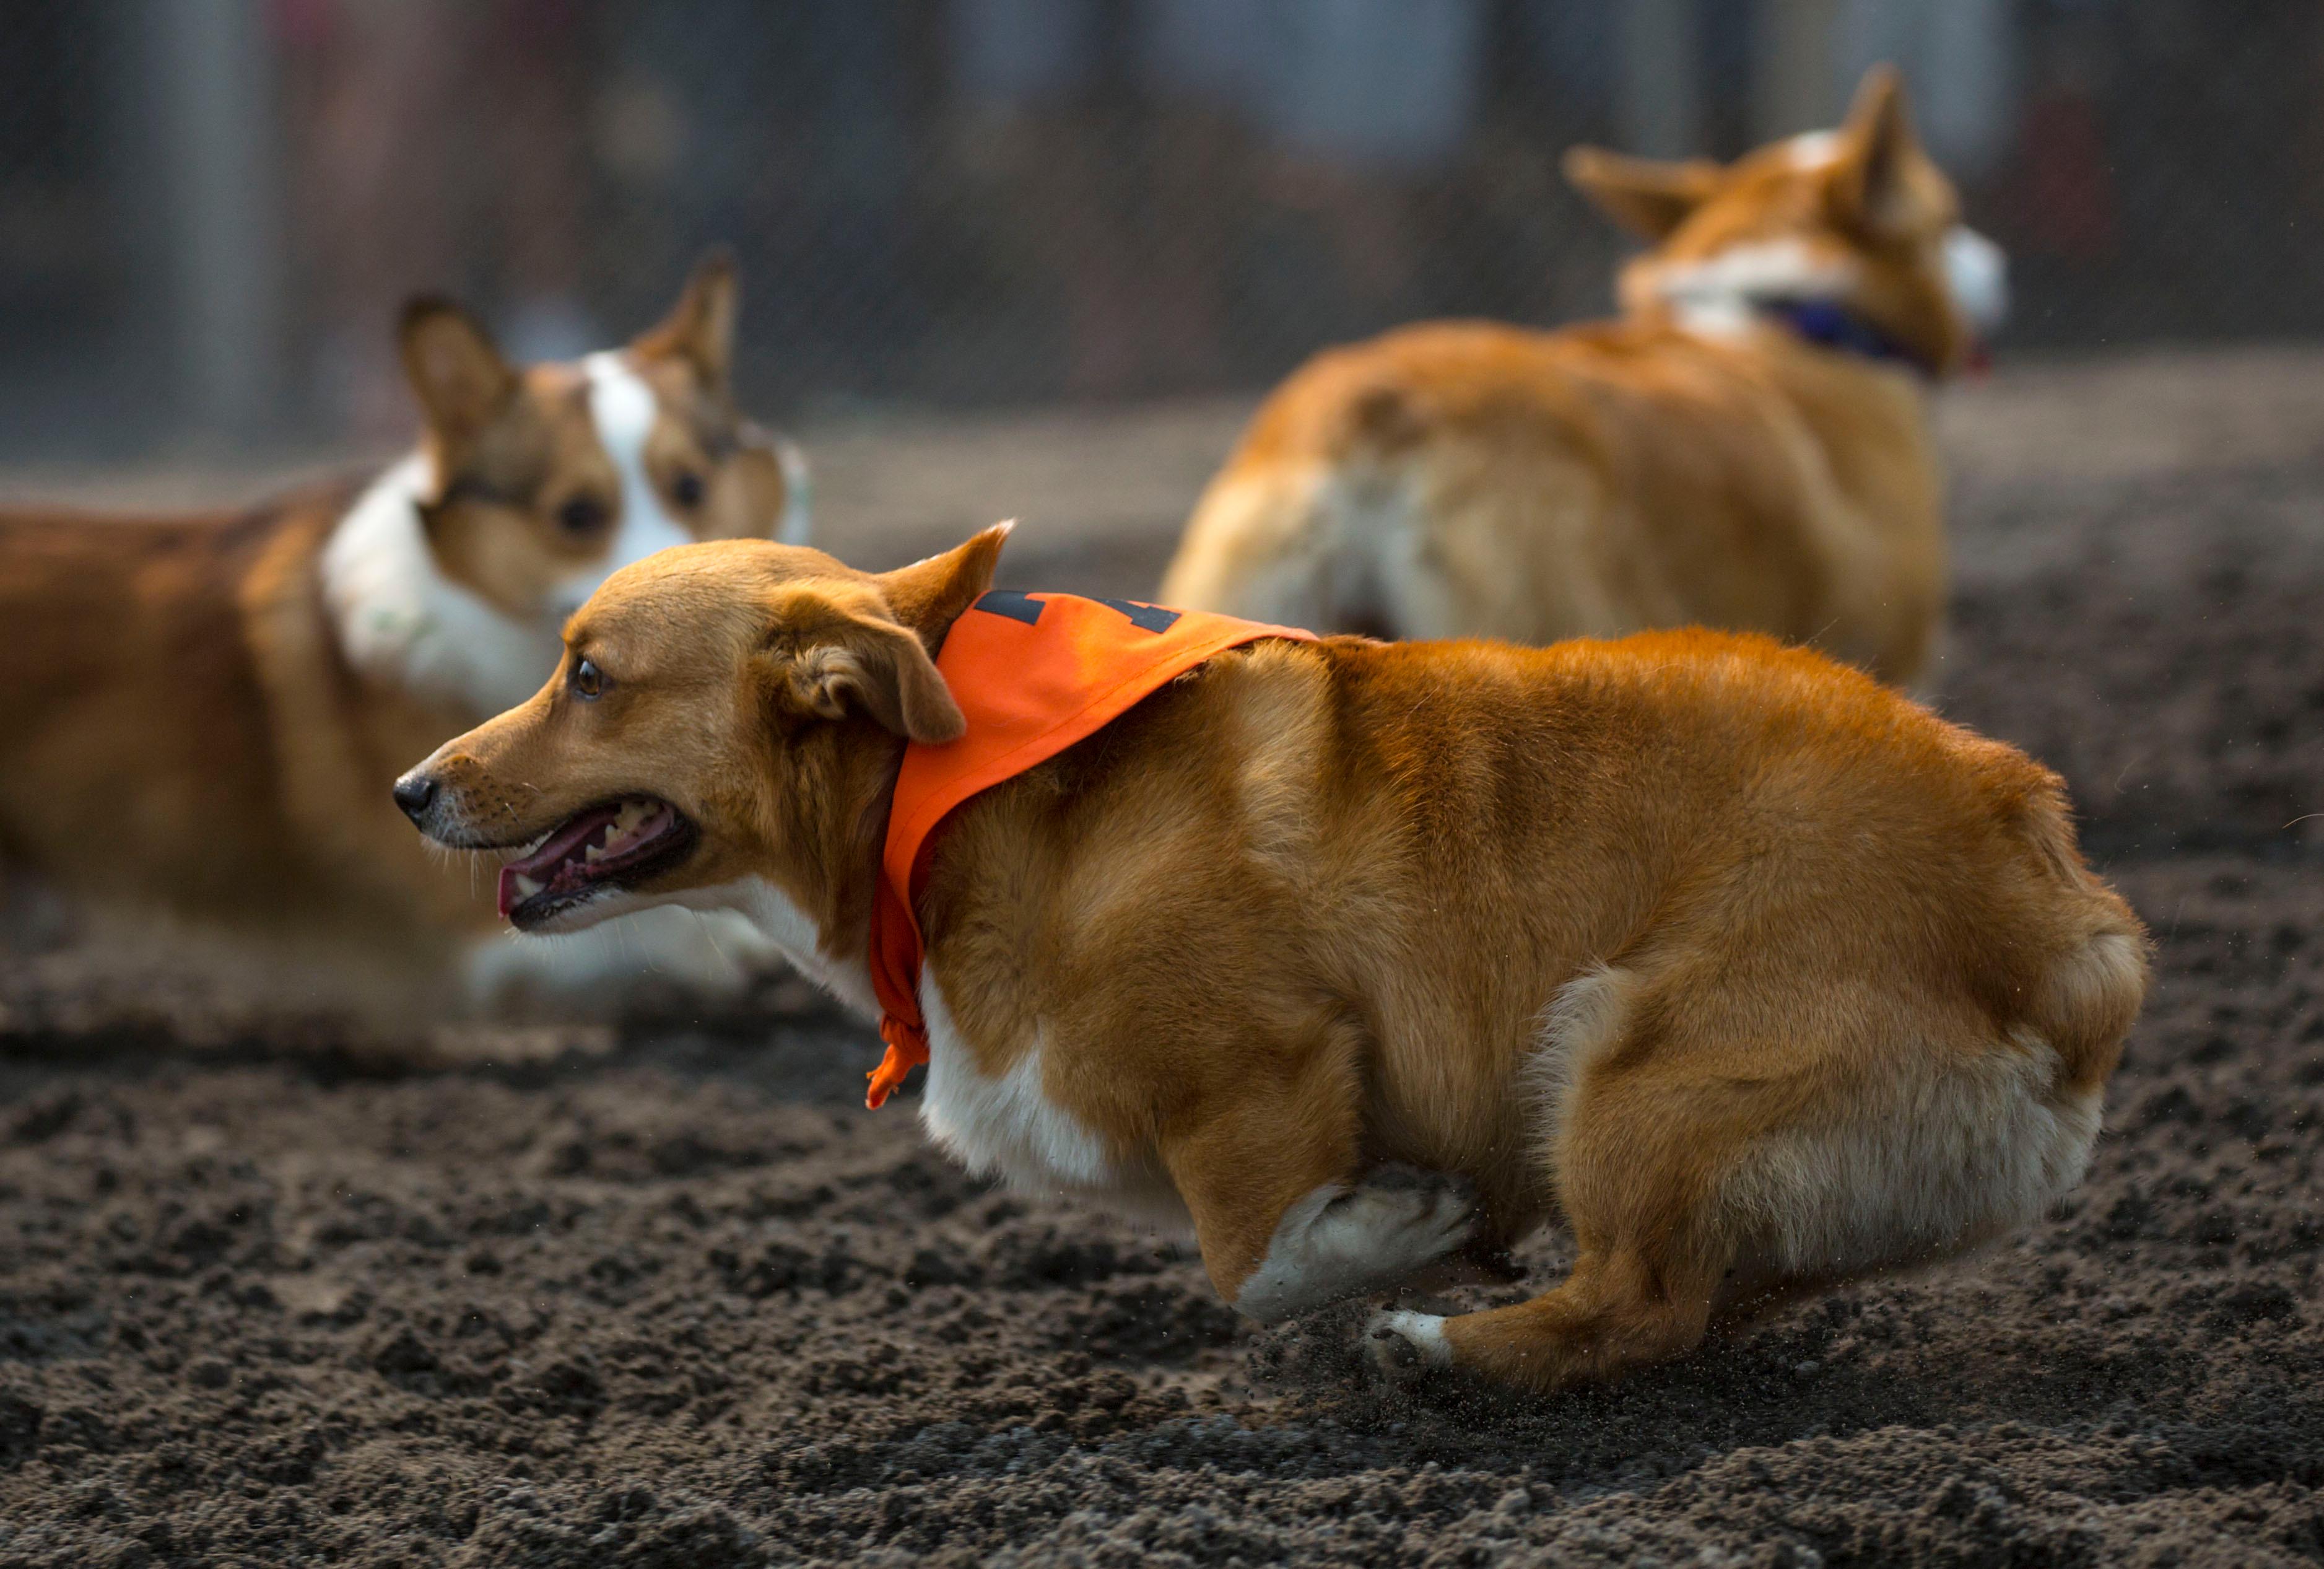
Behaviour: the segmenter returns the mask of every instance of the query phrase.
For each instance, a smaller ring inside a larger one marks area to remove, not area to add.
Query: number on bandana
[[[1167,632],[1182,616],[1180,612],[1139,603],[1093,595],[1096,602],[1122,614],[1134,625],[1147,632],[1157,633]]]
[[[1016,620],[1027,625],[1038,625],[1047,600],[1017,591],[993,590],[980,597],[973,608]],[[1139,603],[1102,596],[1089,596],[1093,602],[1116,611],[1142,631],[1157,633],[1167,632],[1181,616],[1181,612]]]

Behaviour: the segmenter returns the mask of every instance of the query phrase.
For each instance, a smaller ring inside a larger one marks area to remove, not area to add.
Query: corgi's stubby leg
[[[2101,1089],[2143,986],[2141,947],[2134,932],[2101,929],[2052,968],[2046,998],[1999,1038],[1913,982],[1804,976],[1792,999],[1755,992],[1749,957],[1734,949],[1599,971],[1571,987],[1544,1048],[1564,1055],[1545,1131],[1559,1202],[1579,1248],[1568,1279],[1535,1301],[1461,1316],[1386,1313],[1371,1321],[1366,1348],[1381,1371],[1401,1380],[1448,1367],[1544,1392],[1689,1352],[1713,1325],[1863,1276],[1952,1258],[2029,1224],[2081,1177],[2098,1131]]]
[[[1635,968],[1601,967],[1568,984],[1549,1011],[1544,1037],[1542,1133],[1564,1220],[1579,1248],[1568,1278],[1545,1296],[1509,1307],[1446,1318],[1407,1311],[1377,1315],[1367,1330],[1366,1348],[1378,1369],[1399,1382],[1454,1368],[1499,1382],[1544,1391],[1684,1353],[1701,1341],[1740,1238],[1720,1232],[1720,1177],[1741,1131],[1765,1125],[1761,1109],[1736,1103],[1769,1094],[1749,1087],[1752,1053],[1721,1038],[1729,1021],[1695,998],[1684,1038],[1640,1038],[1639,1020],[1657,1019],[1655,1003],[1686,989],[1683,976],[1664,974],[1655,987]],[[1722,1081],[1742,1073],[1739,1092]]]
[[[1694,1274],[1665,1279],[1656,1270],[1664,1260],[1636,1249],[1582,1253],[1563,1285],[1541,1297],[1504,1308],[1449,1317],[1404,1310],[1376,1315],[1368,1330],[1368,1349],[1377,1367],[1400,1382],[1453,1366],[1500,1383],[1545,1391],[1572,1383],[1606,1379],[1626,1370],[1683,1354],[1702,1342],[1709,1321],[1710,1282]]]
[[[1477,1225],[1473,1189],[1462,1178],[1390,1166],[1359,1173],[1353,1096],[1313,1100],[1296,1094],[1261,1094],[1211,1110],[1163,1140],[1164,1159],[1192,1216],[1207,1271],[1222,1296],[1247,1316],[1270,1324],[1395,1284],[1462,1247]]]
[[[1580,1252],[1565,1281],[1541,1297],[1504,1308],[1450,1317],[1405,1311],[1380,1314],[1368,1326],[1366,1348],[1378,1369],[1397,1382],[1454,1368],[1497,1382],[1543,1391],[1612,1376],[1629,1368],[1683,1355],[1701,1342],[1734,1251],[1734,1239],[1721,1236],[1702,1155],[1718,1147],[1718,1129],[1690,1125],[1683,1108],[1594,1084],[1579,1096],[1563,1130],[1559,1195]]]

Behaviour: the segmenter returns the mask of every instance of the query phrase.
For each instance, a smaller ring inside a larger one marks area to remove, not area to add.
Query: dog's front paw
[[[1462,1177],[1391,1166],[1368,1174],[1351,1188],[1324,1187],[1285,1215],[1257,1269],[1246,1278],[1235,1302],[1240,1310],[1262,1322],[1272,1323],[1339,1300],[1400,1284],[1467,1244],[1480,1224],[1473,1186]]]
[[[1436,1315],[1404,1310],[1376,1313],[1364,1331],[1366,1354],[1375,1370],[1391,1384],[1408,1387],[1452,1367],[1453,1359],[1443,1328],[1445,1319]]]
[[[1465,1177],[1389,1164],[1372,1170],[1339,1202],[1349,1219],[1360,1225],[1367,1237],[1367,1251],[1395,1258],[1407,1269],[1441,1257],[1465,1244],[1475,1234],[1479,1223],[1475,1186]]]

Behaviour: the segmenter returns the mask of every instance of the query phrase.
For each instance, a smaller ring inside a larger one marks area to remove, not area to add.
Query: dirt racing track
[[[1347,1564],[2265,1564],[2324,1558],[2324,361],[2284,353],[2028,370],[1961,394],[1948,414],[1961,570],[1940,706],[2066,773],[2093,854],[2154,928],[2158,983],[2112,1094],[2090,1180],[2044,1225],[1983,1259],[1843,1292],[1618,1389],[1536,1403],[1382,1396],[1358,1374],[1351,1311],[1271,1334],[1245,1327],[1213,1297],[1190,1251],[1111,1219],[979,1186],[926,1146],[907,1096],[876,1115],[860,1107],[871,1033],[771,983],[759,1010],[633,1018],[591,1050],[510,1034],[500,1064],[401,1063],[335,1038],[327,1014],[270,1012],[50,929],[0,955],[0,1565],[280,1564],[539,1565]],[[823,487],[841,551],[878,566],[1005,511],[1028,514],[1010,581],[1120,593],[1148,591],[1176,516],[1232,422],[1199,410],[1102,426],[835,434]],[[1533,1290],[1563,1266],[1554,1235],[1526,1253]]]

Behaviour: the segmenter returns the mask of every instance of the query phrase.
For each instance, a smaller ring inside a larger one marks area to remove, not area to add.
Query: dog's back
[[[1310,937],[1300,954],[1368,995],[1386,1086],[1437,1083],[1447,1054],[1471,1058],[1463,1078],[1498,1094],[1517,1071],[1552,994],[1591,964],[1632,963],[1646,946],[1734,955],[1738,976],[1764,953],[1970,1007],[1992,1035],[2024,1026],[2051,1038],[2074,1085],[2096,1089],[2128,1023],[2120,988],[2078,976],[2091,944],[2137,938],[2135,918],[2081,863],[2059,780],[2018,751],[1953,726],[1856,671],[1761,637],[1679,631],[1529,650],[1489,643],[1378,644],[1343,638],[1226,655],[1119,722],[1106,738],[964,812],[964,831],[982,837],[1023,812],[1025,865],[1047,863],[1052,800],[1070,800],[1072,817],[1175,826],[1125,862],[1137,879],[1115,889],[1053,888],[1058,918],[1088,921],[1093,900],[1139,921],[1185,905],[1241,914],[1185,939],[1245,970],[1288,892]],[[1473,1106],[1424,1112],[1425,1094],[1397,1117],[1455,1144],[1504,1114]],[[1186,962],[1177,942],[1132,942],[1121,946],[1159,966]],[[1158,1038],[1202,1039],[1192,1020]]]
[[[254,782],[247,761],[268,752],[264,706],[236,606],[238,583],[283,521],[268,509],[245,515],[134,520],[42,511],[0,514],[0,623],[7,626],[12,673],[0,687],[0,851],[12,864],[102,898],[152,894],[175,903],[216,883],[205,863],[280,846],[263,773]]]

